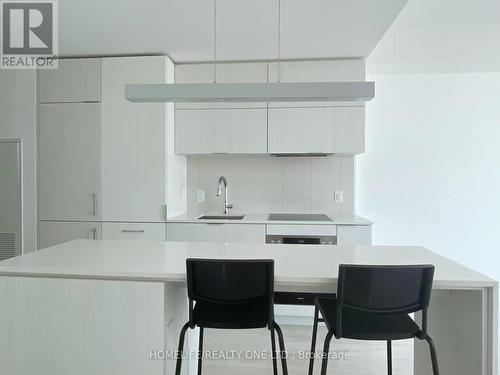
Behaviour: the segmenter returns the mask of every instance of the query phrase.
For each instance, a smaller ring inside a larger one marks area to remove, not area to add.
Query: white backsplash
[[[222,198],[216,196],[218,176],[226,176],[228,183],[229,201],[234,207],[233,212],[264,212],[276,212],[325,213],[334,216],[349,216],[355,214],[355,159],[351,156],[304,157],[292,158],[282,158],[266,156],[252,156],[216,155],[212,156],[187,157],[187,213],[193,215],[222,212],[223,205]],[[335,191],[343,191],[343,203],[335,203],[334,198]],[[205,191],[205,202],[197,202],[196,194],[200,190]]]

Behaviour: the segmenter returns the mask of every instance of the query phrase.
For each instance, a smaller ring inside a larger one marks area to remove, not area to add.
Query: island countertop
[[[251,259],[275,259],[275,279],[277,289],[288,285],[336,285],[339,264],[432,264],[436,266],[434,288],[467,288],[497,286],[497,282],[490,278],[429,250],[416,246],[337,246],[255,244],[239,243],[205,243],[145,241],[75,240],[0,262],[0,276],[20,276],[153,281],[185,281],[185,258]]]

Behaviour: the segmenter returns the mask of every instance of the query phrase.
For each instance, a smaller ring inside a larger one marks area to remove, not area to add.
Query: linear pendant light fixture
[[[281,35],[281,0],[278,0],[278,31],[277,36],[278,48],[277,71],[277,83],[216,83],[217,65],[216,0],[213,0],[214,7],[214,82],[210,84],[125,84],[125,98],[131,102],[271,102],[275,101],[284,102],[293,102],[348,101],[369,101],[374,97],[375,91],[374,82],[290,82],[284,83],[280,82]]]

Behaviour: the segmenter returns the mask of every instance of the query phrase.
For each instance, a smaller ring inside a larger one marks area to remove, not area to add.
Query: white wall
[[[369,78],[377,82],[377,98],[367,107],[367,130],[366,153],[358,158],[358,213],[374,221],[374,244],[420,244],[499,279],[500,245],[500,73],[484,74],[375,75]]]
[[[23,143],[23,242],[25,253],[36,249],[36,83],[35,72],[30,70],[23,71],[19,70],[0,70],[0,138],[21,138]]]
[[[216,197],[217,183],[219,176],[225,176],[228,182],[230,203],[234,205],[234,212],[322,212],[335,216],[351,216],[354,212],[354,198],[355,182],[354,157],[338,157],[334,156],[286,158],[229,155],[221,156],[187,157],[187,201],[188,213],[193,215],[222,212],[223,202],[221,197]],[[334,203],[334,193],[337,189],[344,191],[344,203]],[[205,190],[206,200],[202,204],[196,201],[196,190]]]
[[[376,81],[376,98],[367,105],[366,134],[366,153],[358,158],[357,212],[375,221],[374,244],[420,244],[500,280],[500,120],[500,55],[498,45],[500,38],[500,2],[493,0],[411,0],[367,61],[368,79]]]

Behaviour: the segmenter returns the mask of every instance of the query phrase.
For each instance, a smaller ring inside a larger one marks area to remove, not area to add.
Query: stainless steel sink
[[[199,217],[198,218],[198,219],[203,220],[240,220],[244,218],[244,215],[204,215]]]

